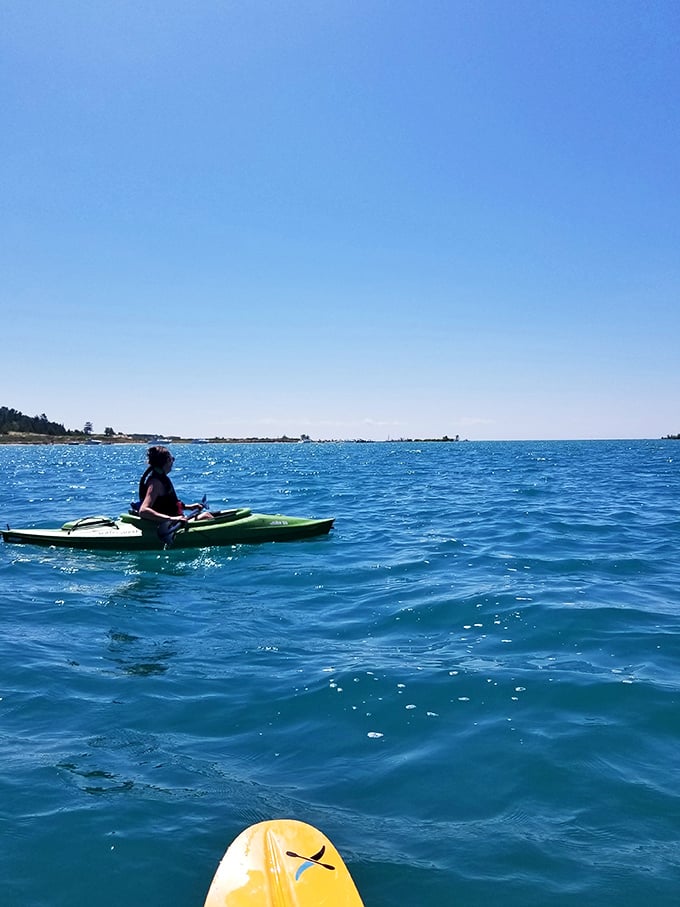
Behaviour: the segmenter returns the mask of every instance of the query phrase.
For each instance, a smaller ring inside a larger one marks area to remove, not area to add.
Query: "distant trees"
[[[0,405],[0,436],[12,433],[34,434],[48,436],[79,436],[84,435],[89,436],[93,434],[93,425],[92,421],[87,421],[81,431],[75,430],[67,430],[63,424],[50,421],[44,413],[31,417],[15,409]],[[108,438],[113,438],[118,433],[111,427],[106,427],[103,434]]]
[[[7,434],[11,432],[18,432],[49,435],[64,435],[68,434],[63,424],[49,421],[44,413],[39,416],[30,417],[15,409],[2,406],[0,410],[0,434]]]

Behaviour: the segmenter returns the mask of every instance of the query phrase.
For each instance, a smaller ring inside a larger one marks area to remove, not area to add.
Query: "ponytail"
[[[146,484],[149,477],[154,471],[154,467],[149,466],[141,477],[139,485],[138,494],[140,502],[143,502],[146,494]]]

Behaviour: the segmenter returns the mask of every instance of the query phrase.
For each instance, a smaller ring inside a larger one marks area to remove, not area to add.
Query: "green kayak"
[[[0,530],[5,542],[81,549],[118,551],[129,550],[148,550],[168,548],[191,548],[295,540],[328,534],[333,525],[334,519],[309,519],[279,515],[253,513],[247,507],[229,510],[213,512],[213,519],[197,521],[191,520],[185,524],[159,523],[143,519],[131,513],[113,519],[103,516],[93,516],[69,522],[57,529],[12,529]]]

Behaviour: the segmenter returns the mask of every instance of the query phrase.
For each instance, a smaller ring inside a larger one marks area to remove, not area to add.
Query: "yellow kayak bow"
[[[362,901],[346,866],[331,841],[313,826],[296,820],[278,819],[255,824],[241,833],[227,850],[217,870],[203,907],[311,907],[363,907]]]

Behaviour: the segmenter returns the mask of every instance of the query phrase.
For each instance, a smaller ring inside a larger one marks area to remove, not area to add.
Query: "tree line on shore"
[[[92,423],[88,421],[82,430],[67,430],[63,424],[50,421],[44,413],[31,417],[15,409],[0,405],[0,435],[15,433],[31,434],[54,437],[63,436],[79,436],[92,434],[93,428]],[[459,434],[454,439],[445,434],[441,439],[411,439],[401,438],[402,441],[425,440],[460,441]],[[104,433],[105,438],[113,438],[116,434],[112,428],[107,427]],[[680,440],[680,434],[667,434],[662,440]],[[267,440],[294,441],[299,439],[284,437],[277,439],[246,439],[250,440]],[[299,440],[306,441],[311,440],[309,435],[302,434]],[[147,436],[137,435],[129,436],[136,440]]]
[[[11,432],[17,432],[37,434],[52,436],[61,436],[75,434],[66,430],[63,424],[51,421],[43,414],[30,417],[15,409],[1,406],[0,411],[0,434],[7,434]]]
[[[49,420],[45,414],[38,415],[31,417],[13,408],[0,406],[0,435],[17,434],[36,435],[54,438],[64,436],[78,437],[91,435],[93,431],[92,422],[87,421],[82,429],[78,430],[66,429],[63,424]],[[104,432],[104,437],[113,438],[116,434],[113,428],[107,427]]]

